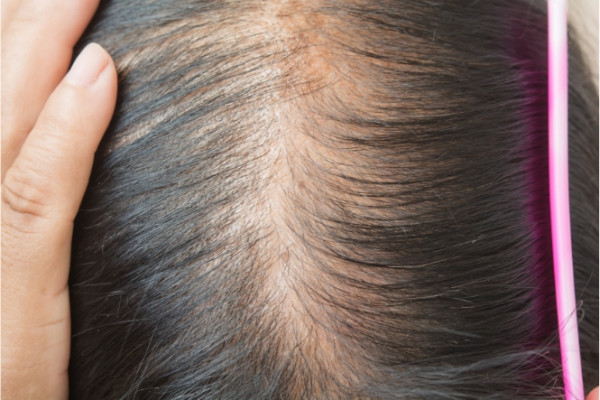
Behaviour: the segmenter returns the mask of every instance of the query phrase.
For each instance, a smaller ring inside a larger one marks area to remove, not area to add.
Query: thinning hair
[[[73,341],[70,372],[71,396],[78,399],[264,399],[329,398],[468,399],[559,399],[562,388],[552,269],[547,181],[546,16],[543,1],[257,1],[125,0],[105,2],[81,43],[94,39],[110,50],[119,71],[120,93],[116,114],[100,148],[88,190],[76,223],[71,279]],[[598,99],[575,41],[570,46],[570,134],[572,219],[583,359],[587,387],[598,384]]]

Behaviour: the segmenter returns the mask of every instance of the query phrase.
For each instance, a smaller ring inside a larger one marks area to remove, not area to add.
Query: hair
[[[284,399],[311,398],[434,399],[560,399],[563,395],[554,294],[547,175],[547,40],[545,3],[531,0],[443,1],[260,1],[124,0],[104,2],[81,43],[96,40],[111,52],[118,68],[120,94],[115,116],[98,151],[90,185],[76,221],[70,282],[73,328],[70,382],[72,399]],[[575,271],[579,311],[580,336],[586,388],[598,385],[598,96],[572,34],[569,61],[570,188]]]

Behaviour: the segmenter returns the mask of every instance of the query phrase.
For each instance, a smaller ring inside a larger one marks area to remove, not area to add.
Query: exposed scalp
[[[525,103],[534,117],[545,107],[545,96],[538,90],[545,77],[544,16],[536,8],[514,32],[506,33],[504,14],[521,16],[522,8],[492,1],[467,7],[464,3],[398,2],[278,1],[218,1],[212,2],[140,2],[114,2],[104,8],[90,35],[111,49],[120,73],[122,95],[119,112],[103,145],[78,224],[73,276],[74,316],[92,312],[91,317],[75,319],[73,386],[82,397],[253,398],[549,398],[561,392],[552,377],[558,363],[550,343],[553,323],[546,236],[536,236],[531,225],[544,227],[547,210],[542,206],[532,221],[526,207],[535,197],[525,182],[545,180],[543,124],[528,124]],[[525,35],[531,40],[515,62],[509,40]],[[112,374],[94,374],[99,353]]]

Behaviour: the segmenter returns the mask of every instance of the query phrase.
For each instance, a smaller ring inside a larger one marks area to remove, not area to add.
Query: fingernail
[[[108,63],[109,59],[106,52],[102,48],[101,46],[95,43],[91,43],[85,47],[76,59],[66,77],[67,80],[72,84],[79,86],[89,86],[95,82]]]

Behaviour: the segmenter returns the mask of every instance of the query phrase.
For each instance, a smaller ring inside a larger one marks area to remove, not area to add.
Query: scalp
[[[552,379],[557,363],[547,346],[554,328],[547,236],[544,232],[547,205],[529,215],[530,205],[546,195],[532,190],[527,181],[545,181],[545,125],[538,120],[546,105],[541,87],[545,83],[544,15],[536,8],[508,34],[505,15],[520,19],[522,9],[491,1],[467,5],[427,2],[293,1],[220,1],[199,3],[115,2],[105,7],[89,35],[110,49],[119,70],[121,97],[117,115],[98,154],[98,162],[79,218],[72,275],[74,323],[72,389],[84,398],[134,398],[141,395],[159,398],[482,398],[492,392],[499,398],[548,398],[560,392]],[[528,44],[515,55],[511,40],[527,34]]]

